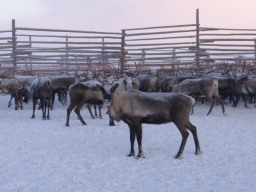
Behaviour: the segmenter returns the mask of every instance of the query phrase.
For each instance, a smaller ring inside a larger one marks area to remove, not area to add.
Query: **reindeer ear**
[[[114,93],[118,87],[120,85],[117,83],[113,85],[110,90],[110,93]]]

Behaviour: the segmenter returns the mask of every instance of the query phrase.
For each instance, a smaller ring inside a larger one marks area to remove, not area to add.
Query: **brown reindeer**
[[[87,125],[86,124],[82,117],[80,113],[80,111],[84,104],[97,105],[102,105],[103,103],[104,97],[100,87],[95,86],[91,87],[83,83],[79,82],[72,84],[69,89],[70,103],[69,107],[67,109],[67,113],[66,126],[69,126],[69,120],[71,111],[75,108],[75,112],[83,125]]]
[[[109,113],[112,118],[117,121],[123,120],[129,127],[130,133],[130,138],[131,148],[130,152],[128,156],[134,156],[135,154],[134,146],[135,136],[137,139],[139,152],[137,157],[139,158],[144,157],[144,153],[142,147],[142,123],[153,124],[160,124],[164,123],[173,122],[177,127],[181,133],[182,137],[182,141],[178,152],[175,158],[182,158],[183,151],[189,134],[187,129],[191,131],[193,135],[196,149],[195,152],[197,155],[201,153],[201,151],[198,139],[196,127],[189,121],[189,114],[191,109],[195,102],[193,98],[184,94],[180,93],[147,93],[136,90],[131,90],[120,92],[115,92],[115,89],[119,86],[117,84],[111,88],[111,104],[109,108]]]
[[[221,103],[223,114],[225,113],[225,109],[224,104],[222,100],[219,95],[218,90],[218,81],[210,78],[207,78],[203,79],[186,79],[184,80],[180,83],[174,86],[172,90],[173,92],[177,92],[186,94],[190,96],[197,97],[206,97],[207,100],[211,102],[211,105],[209,110],[207,114],[208,115],[210,114],[214,106],[215,102],[214,98],[215,99],[216,99]]]

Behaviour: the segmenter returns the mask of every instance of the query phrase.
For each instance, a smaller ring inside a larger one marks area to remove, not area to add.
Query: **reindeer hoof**
[[[136,153],[132,152],[128,155],[126,156],[130,157],[135,156],[135,154]]]
[[[182,159],[183,157],[183,155],[179,154],[178,154],[174,157],[177,159]]]
[[[115,126],[115,124],[113,123],[109,123],[109,126]]]
[[[202,150],[201,149],[197,149],[195,153],[195,155],[199,155],[202,154]]]
[[[142,152],[137,155],[137,159],[144,158],[145,158],[144,152]]]

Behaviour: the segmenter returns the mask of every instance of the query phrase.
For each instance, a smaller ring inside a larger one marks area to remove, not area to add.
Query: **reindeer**
[[[10,94],[11,96],[11,98],[9,102],[8,103],[8,107],[12,106],[11,105],[11,102],[12,98],[15,98],[15,110],[18,110],[19,106],[22,110],[23,108],[22,97],[20,93],[24,86],[19,80],[15,79],[11,78],[13,79],[1,79],[0,82],[0,90],[2,90],[2,92],[6,94]]]
[[[95,86],[91,87],[81,82],[77,82],[73,84],[72,84],[69,89],[70,103],[69,107],[67,109],[67,115],[66,122],[66,126],[69,127],[69,124],[70,114],[75,107],[75,112],[83,125],[87,125],[86,124],[82,117],[80,113],[80,111],[84,104],[95,105],[102,105],[104,99],[103,92],[101,89],[101,87]]]
[[[138,90],[140,86],[140,81],[138,79],[134,78],[126,77],[128,78],[125,78],[119,79],[118,84],[118,86],[115,91],[118,92],[122,92],[127,90],[131,90],[133,89]],[[115,126],[114,119],[109,116],[109,126]],[[111,87],[111,89],[115,88],[115,85]],[[111,98],[110,99],[111,101]]]
[[[182,141],[178,152],[175,158],[179,159],[183,157],[182,156],[187,139],[189,134],[187,129],[191,131],[193,135],[196,149],[194,154],[199,155],[201,151],[198,139],[196,127],[189,121],[189,114],[192,107],[195,103],[195,100],[191,97],[181,93],[157,93],[153,92],[147,93],[136,90],[131,90],[120,92],[115,92],[119,84],[115,84],[111,89],[111,104],[109,108],[109,114],[112,118],[118,122],[122,120],[129,126],[130,134],[130,140],[131,148],[130,152],[128,156],[134,156],[135,154],[134,145],[135,137],[137,138],[138,146],[139,151],[137,157],[140,158],[145,158],[144,153],[142,147],[142,123],[153,124],[159,124],[172,122],[176,125],[180,132],[182,136]]]
[[[225,109],[224,104],[222,100],[219,96],[218,89],[218,81],[210,78],[207,78],[203,79],[186,79],[184,80],[180,83],[174,86],[172,90],[174,92],[178,92],[182,93],[195,97],[206,97],[207,100],[211,102],[211,105],[209,110],[207,114],[208,115],[210,114],[213,108],[215,103],[214,99],[217,99],[221,103],[223,114],[225,113]],[[193,109],[192,112],[193,114]]]
[[[49,112],[49,111],[51,104],[52,87],[52,83],[50,79],[46,77],[41,77],[39,78],[34,80],[31,85],[30,90],[30,94],[33,101],[33,110],[32,117],[30,118],[35,118],[35,108],[38,98],[40,101],[40,105],[42,109],[42,116],[43,120],[48,119],[50,119]],[[46,109],[47,111],[47,117],[46,114]]]
[[[110,100],[110,97],[108,93],[105,89],[104,87],[99,81],[95,80],[90,80],[83,82],[85,85],[91,88],[95,87],[101,90],[103,94],[104,97],[104,101]],[[102,119],[101,108],[102,110],[102,105],[93,105],[94,109],[94,115],[93,115],[91,107],[93,106],[90,104],[88,104],[86,105],[89,111],[90,115],[92,119],[95,119],[95,117],[100,117],[98,118]],[[99,113],[98,115],[97,110],[97,108]]]
[[[49,77],[52,82],[52,102],[51,109],[53,109],[53,106],[55,98],[55,94],[57,93],[58,95],[58,99],[64,106],[67,102],[67,92],[69,88],[70,85],[78,81],[78,78],[74,76],[53,76]]]

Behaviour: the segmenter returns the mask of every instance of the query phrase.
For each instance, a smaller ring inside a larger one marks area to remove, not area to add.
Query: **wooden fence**
[[[255,72],[256,44],[256,29],[235,29],[204,27],[200,27],[199,16],[199,10],[196,10],[195,24],[128,29],[123,29],[120,33],[112,32],[80,31],[76,30],[42,29],[16,27],[15,20],[12,20],[12,30],[0,31],[0,63],[2,72],[7,71],[11,71],[17,73],[32,72],[38,75],[52,73],[57,74],[71,72],[82,72],[92,68],[106,70],[120,69],[121,73],[125,70],[140,70],[142,71],[154,69],[168,70],[174,73],[180,73],[184,72],[199,73],[203,70],[207,69],[224,70],[229,69]]]

